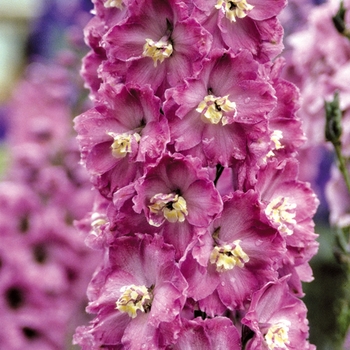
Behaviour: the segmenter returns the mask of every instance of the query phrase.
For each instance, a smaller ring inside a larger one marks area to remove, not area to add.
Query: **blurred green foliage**
[[[318,241],[320,245],[318,254],[312,259],[310,264],[313,270],[315,281],[303,285],[306,294],[303,299],[307,306],[310,329],[310,343],[316,345],[318,350],[342,350],[341,346],[337,345],[337,338],[338,328],[337,321],[339,310],[339,301],[342,296],[342,287],[346,280],[343,270],[337,261],[334,254],[335,240],[335,235],[333,229],[326,224],[322,223],[316,223],[316,231],[319,235]]]
[[[0,179],[2,179],[6,170],[8,167],[10,159],[9,158],[7,147],[2,143],[0,143]]]

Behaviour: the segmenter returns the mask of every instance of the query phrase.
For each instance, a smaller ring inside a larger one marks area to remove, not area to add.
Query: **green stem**
[[[343,177],[349,193],[350,195],[350,178],[349,174],[347,170],[346,163],[341,151],[341,144],[339,143],[333,143],[336,154],[338,161],[338,167]]]
[[[341,282],[342,287],[341,298],[338,300],[336,312],[338,316],[337,319],[338,323],[337,338],[336,340],[341,350],[343,345],[346,338],[347,334],[350,329],[350,265],[349,242],[348,238],[349,236],[349,228],[345,228],[343,229],[339,229],[337,233],[338,247],[340,250],[337,255],[343,271],[342,284]]]
[[[349,239],[350,235],[350,225],[349,227],[337,228],[335,237],[336,243],[334,254],[343,271],[342,282],[340,286],[340,299],[338,299],[338,309],[336,313],[337,317],[336,346],[336,350],[341,349],[344,341],[349,330],[350,322],[350,243]],[[339,93],[335,91],[333,101],[325,102],[326,122],[325,133],[325,137],[327,141],[331,142],[334,147],[337,159],[337,164],[345,182],[349,194],[350,196],[350,178],[347,167],[347,160],[342,153],[342,141],[341,143],[343,113],[340,108]],[[333,19],[335,25],[338,31],[344,35],[345,29],[345,10],[342,3],[337,14]]]

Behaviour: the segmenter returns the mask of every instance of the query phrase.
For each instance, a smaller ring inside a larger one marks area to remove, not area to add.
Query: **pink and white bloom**
[[[267,133],[267,115],[276,105],[273,87],[259,76],[259,66],[248,51],[243,51],[237,55],[233,55],[231,51],[216,51],[211,54],[211,59],[206,61],[199,78],[186,80],[184,85],[168,90],[166,95],[167,99],[164,109],[169,120],[171,139],[176,151],[195,155],[203,159],[203,164],[213,166],[220,164],[226,167],[232,165],[235,161],[250,158],[253,164],[266,154],[269,140]]]
[[[286,0],[273,0],[263,3],[256,0],[236,0],[232,1],[224,0],[192,0],[193,11],[191,15],[199,21],[213,36],[213,48],[231,48],[236,53],[245,49],[249,50],[259,61],[266,62],[275,57],[280,53],[283,47],[282,41],[283,29],[276,17],[286,4]]]
[[[157,165],[149,168],[145,175],[136,182],[135,187],[137,194],[133,199],[134,205],[134,210],[138,213],[143,212],[151,226],[160,227],[166,242],[174,245],[181,256],[199,228],[203,228],[210,224],[215,217],[222,211],[222,200],[220,195],[209,178],[208,170],[202,167],[199,159],[193,158],[189,156],[185,157],[180,154],[170,155],[166,154],[161,159]]]
[[[251,329],[254,333],[252,338],[247,341],[245,349],[250,350],[296,349],[298,348],[308,350],[315,349],[315,346],[309,344],[307,340],[308,334],[308,322],[306,318],[306,308],[304,304],[301,300],[290,294],[286,277],[275,282],[271,282],[267,284],[253,295],[248,311],[242,321],[242,323]]]
[[[311,280],[308,262],[317,249],[312,218],[318,204],[309,186],[298,180],[296,154],[304,139],[296,113],[298,93],[295,87],[281,78],[282,59],[275,59],[282,49],[282,27],[276,17],[285,5],[285,0],[269,0],[264,3],[254,0],[165,0],[95,0],[96,20],[90,22],[85,35],[93,50],[86,58],[84,68],[95,107],[77,118],[76,123],[83,159],[104,199],[98,198],[94,210],[79,224],[89,232],[88,244],[105,252],[105,260],[92,279],[88,293],[90,301],[88,312],[98,314],[90,324],[77,330],[74,341],[87,350],[105,347],[116,349],[238,349],[242,348],[272,350],[294,344],[297,331],[289,325],[297,316],[275,321],[275,306],[285,311],[282,301],[274,302],[272,290],[276,287],[282,299],[296,305],[298,315],[305,317],[301,301],[294,296],[302,296],[301,280]],[[271,299],[273,311],[265,317],[263,309]],[[307,333],[301,330],[304,344]]]
[[[278,277],[274,267],[281,259],[285,251],[283,241],[277,231],[269,227],[260,220],[261,213],[258,203],[258,195],[251,190],[246,193],[236,192],[231,196],[225,199],[224,208],[220,217],[216,219],[209,228],[208,233],[204,236],[199,237],[198,243],[187,256],[185,262],[181,264],[181,269],[189,284],[188,295],[196,300],[204,299],[216,290],[221,301],[229,310],[242,309],[244,305],[251,297],[252,292],[262,287],[265,283]]]
[[[178,324],[178,316],[185,302],[185,292],[187,284],[174,261],[174,249],[169,245],[164,244],[160,236],[151,237],[146,235],[135,237],[123,237],[116,239],[109,249],[107,265],[96,274],[91,282],[89,290],[90,303],[87,311],[98,314],[88,327],[78,330],[75,336],[75,342],[81,345],[83,349],[97,349],[101,347],[110,347],[131,349],[142,348],[142,344],[147,344],[145,349],[163,349],[168,344],[174,341],[176,334],[162,333],[162,323],[169,323]]]
[[[272,160],[259,172],[255,188],[259,195],[262,207],[269,221],[270,225],[276,228],[284,238],[289,246],[308,249],[310,243],[315,242],[314,225],[312,218],[316,211],[318,205],[318,201],[309,184],[297,180],[298,172],[298,162],[294,159],[288,159],[282,162],[276,160]]]
[[[100,104],[77,117],[75,121],[75,128],[78,133],[78,140],[81,148],[82,160],[85,164],[87,169],[94,178],[97,188],[106,196],[111,197],[114,191],[132,182],[144,172],[145,163],[150,164],[155,162],[162,154],[169,139],[167,120],[160,114],[160,100],[154,96],[152,90],[148,87],[125,86],[123,85],[116,89],[106,84]]]
[[[280,272],[282,276],[286,273],[292,273],[298,275],[300,280],[307,281],[312,281],[312,272],[308,265],[309,260],[316,254],[318,249],[317,236],[314,231],[314,223],[312,219],[316,211],[319,202],[309,184],[298,180],[298,163],[296,159],[291,158],[279,163],[276,159],[271,159],[263,169],[258,173],[257,180],[255,187],[259,194],[261,206],[271,226],[277,229],[285,240],[287,251],[283,259]],[[292,288],[297,294],[302,295],[301,286],[294,285]]]
[[[141,85],[150,84],[160,97],[166,88],[177,85],[184,79],[197,75],[201,68],[202,61],[208,53],[211,47],[211,36],[197,21],[188,17],[187,10],[183,3],[175,1],[152,0],[139,3],[135,2],[130,5],[130,12],[135,12],[135,15],[131,15],[125,23],[113,27],[102,37],[108,60],[113,64],[106,69],[107,76],[114,63],[120,61],[125,62],[127,69],[125,73],[125,81]]]

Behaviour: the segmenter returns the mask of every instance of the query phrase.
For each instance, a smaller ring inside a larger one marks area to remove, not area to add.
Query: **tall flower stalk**
[[[350,285],[350,229],[349,225],[342,225],[336,224],[335,229],[335,254],[339,263],[342,268],[344,276],[343,277],[344,281],[341,293],[341,299],[338,303],[338,315],[337,319],[338,323],[337,332],[337,338],[339,346],[343,344],[350,331],[350,308],[349,299],[350,295],[349,291]],[[339,96],[338,92],[335,92],[333,101],[325,102],[326,125],[325,130],[326,140],[332,143],[336,157],[337,168],[338,168],[341,179],[337,179],[344,184],[347,191],[347,196],[350,196],[350,187],[349,160],[343,155],[342,134],[343,130],[342,125],[343,112],[340,108]],[[342,3],[339,11],[345,11]],[[332,196],[335,195],[329,190],[327,195]]]
[[[85,291],[90,278],[100,259],[100,255],[86,247],[84,239],[74,227],[73,222],[83,217],[86,211],[91,208],[94,195],[91,189],[88,175],[83,168],[76,167],[80,154],[71,128],[72,118],[71,111],[75,101],[74,94],[79,90],[67,68],[57,62],[52,63],[35,62],[27,67],[25,76],[17,85],[8,106],[8,131],[6,137],[7,152],[11,161],[0,182],[0,192],[1,212],[0,216],[1,240],[0,254],[1,268],[0,278],[1,292],[1,322],[0,339],[1,347],[14,350],[25,349],[61,349],[70,347],[72,334],[77,325],[88,320],[83,310],[86,305]]]
[[[293,35],[290,40],[293,51],[291,66],[300,87],[303,101],[300,112],[308,138],[308,142],[305,148],[309,150],[315,160],[312,167],[309,162],[303,167],[312,173],[312,168],[317,169],[321,155],[330,150],[334,153],[334,160],[326,187],[326,197],[329,208],[329,219],[334,235],[334,254],[343,272],[339,286],[333,291],[332,295],[342,295],[341,300],[336,301],[335,318],[337,322],[332,335],[334,342],[333,347],[339,349],[348,348],[349,344],[344,342],[349,331],[350,324],[349,291],[350,270],[349,266],[349,196],[350,192],[349,159],[349,67],[350,51],[349,30],[350,26],[349,13],[350,1],[334,1],[330,0],[310,11],[307,29]],[[321,37],[324,44],[319,45]]]
[[[94,16],[85,29],[85,39],[91,49],[83,61],[82,74],[89,89],[93,107],[75,118],[75,125],[81,150],[81,158],[91,176],[91,181],[100,193],[91,212],[78,224],[88,235],[87,242],[90,247],[104,251],[105,260],[92,277],[88,291],[89,303],[87,311],[96,315],[91,324],[77,328],[74,341],[84,349],[193,349],[265,349],[314,348],[308,341],[308,326],[301,282],[313,280],[308,262],[318,249],[313,219],[318,202],[308,183],[299,180],[297,153],[305,139],[297,113],[299,93],[293,84],[281,78],[284,60],[275,56],[281,53],[283,29],[276,17],[286,4],[281,0],[262,3],[257,1],[150,0],[94,0]]]

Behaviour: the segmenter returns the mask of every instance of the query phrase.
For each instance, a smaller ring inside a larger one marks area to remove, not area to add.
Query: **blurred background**
[[[0,101],[2,103],[8,99],[11,91],[16,81],[20,75],[26,60],[26,46],[33,22],[43,14],[44,8],[42,0],[14,0],[12,1],[0,0],[0,88]]]
[[[13,89],[22,77],[26,68],[31,62],[44,59],[48,60],[56,57],[58,52],[68,48],[69,44],[67,40],[67,36],[72,35],[76,35],[78,41],[82,41],[83,36],[82,29],[91,16],[89,13],[93,6],[90,0],[0,0],[0,140],[4,138],[6,127],[6,102],[10,99]],[[0,161],[0,167],[5,165],[3,157]],[[85,55],[83,49],[81,55]],[[0,151],[5,157],[3,150]]]

